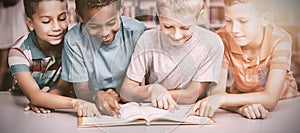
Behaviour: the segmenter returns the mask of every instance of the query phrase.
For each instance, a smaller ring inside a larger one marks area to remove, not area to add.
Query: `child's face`
[[[174,45],[181,45],[183,44],[191,38],[193,33],[192,34],[191,28],[195,25],[196,19],[194,15],[185,15],[181,17],[178,16],[180,15],[162,14],[163,15],[159,16],[160,26],[161,31],[168,36],[168,40]]]
[[[231,6],[227,6],[225,7],[225,11],[226,29],[238,45],[243,46],[245,46],[249,44],[259,44],[261,41],[261,37],[263,32],[262,19],[262,18],[259,12],[254,9],[256,9],[253,3],[249,2],[247,3],[241,3],[235,4]]]
[[[35,13],[32,15],[32,19],[28,19],[28,25],[32,31],[34,29],[37,36],[37,40],[40,45],[44,44],[57,45],[61,43],[66,32],[68,27],[66,19],[67,17],[67,13],[66,2],[54,1],[41,1],[36,9]]]
[[[119,28],[120,23],[119,16],[119,12],[116,8],[116,7],[111,4],[111,5],[104,7],[87,11],[88,12],[85,12],[86,15],[82,18],[86,26],[88,33],[93,36],[100,42],[105,45],[110,44],[111,44],[115,37],[115,35]]]

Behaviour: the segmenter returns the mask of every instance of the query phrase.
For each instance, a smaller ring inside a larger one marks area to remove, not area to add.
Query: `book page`
[[[104,115],[100,117],[93,116],[95,117],[79,117],[78,120],[78,127],[85,127],[102,126],[107,126],[120,125],[124,125],[126,123],[131,122],[131,120],[127,119],[120,118],[114,117]]]
[[[142,119],[147,120],[147,118],[144,111],[141,108],[140,104],[135,102],[132,102],[128,103],[121,105],[120,114],[121,112],[121,118],[126,119],[133,121],[135,120]]]
[[[186,114],[189,110],[191,106],[192,105],[180,105],[180,107],[178,110],[174,110],[174,112],[170,112],[167,110],[156,108],[151,105],[151,103],[145,103],[141,104],[133,102],[132,102],[121,105],[120,114],[121,112],[121,118],[120,118],[109,116],[104,115],[99,118],[97,117],[82,117],[78,118],[78,127],[82,127],[103,126],[128,125],[133,124],[144,124],[148,125],[153,124],[215,124],[214,120],[210,118],[205,117],[193,116],[187,116]]]
[[[125,104],[121,105],[120,114],[121,112],[121,118],[119,118],[111,116],[103,115],[100,117],[81,117],[78,121],[79,124],[77,125],[80,127],[101,126],[105,126],[120,125],[127,125],[127,123],[132,122],[139,119],[148,119],[142,114],[144,114],[139,104],[134,102],[132,102]],[[145,123],[144,121],[143,123]]]
[[[156,108],[153,107],[149,104],[144,104],[143,103],[142,108],[146,114],[147,118],[148,116],[148,121],[151,121],[151,124],[155,122],[164,120],[165,121],[169,121],[170,125],[172,120],[174,123],[179,122],[177,123],[195,124],[214,124],[215,122],[211,118],[205,117],[196,116],[192,115],[188,116],[187,113],[191,107],[191,105],[180,105],[180,108],[171,112],[167,110]]]
[[[169,111],[164,109],[160,109],[152,106],[151,103],[143,103],[141,106],[142,113],[143,112],[145,113],[143,114],[147,119],[147,121],[152,121],[152,120],[161,118],[167,114],[169,113]]]

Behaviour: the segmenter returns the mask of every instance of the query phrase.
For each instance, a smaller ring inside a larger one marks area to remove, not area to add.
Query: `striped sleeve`
[[[273,49],[271,62],[270,65],[270,69],[284,69],[289,71],[290,69],[291,64],[292,48],[292,40],[290,36],[288,35],[287,35],[279,40],[275,40],[277,41],[274,49]]]
[[[12,75],[14,75],[19,72],[30,72],[29,68],[30,64],[29,59],[31,56],[31,52],[29,50],[25,50],[23,51],[19,48],[22,44],[24,40],[22,40],[28,38],[25,36],[19,41],[18,41],[16,45],[15,45],[10,49],[8,58],[8,62]]]

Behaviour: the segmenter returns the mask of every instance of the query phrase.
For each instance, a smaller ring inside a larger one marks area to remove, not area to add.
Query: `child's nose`
[[[53,28],[54,31],[57,31],[61,29],[61,26],[59,22],[58,21],[54,21]]]
[[[111,29],[107,27],[105,27],[105,26],[101,28],[98,33],[99,33],[99,35],[103,36],[107,36],[109,33]]]
[[[181,31],[177,29],[175,30],[174,39],[177,40],[181,40],[183,37],[183,35]]]
[[[232,32],[235,33],[240,31],[240,25],[237,23],[233,23],[232,28]]]

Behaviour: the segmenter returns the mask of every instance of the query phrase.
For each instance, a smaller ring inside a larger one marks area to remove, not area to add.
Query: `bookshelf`
[[[215,30],[216,30],[224,26],[224,5],[222,0],[204,0],[205,4],[205,12],[207,12],[206,17],[208,21],[209,27]]]
[[[158,24],[158,19],[156,15],[156,10],[155,8],[156,0],[124,0],[124,8],[123,15],[131,17],[144,22],[144,23],[148,29],[153,28],[155,28]]]
[[[146,27],[154,27],[158,25],[158,21],[156,16],[155,5],[156,0],[124,0],[124,4],[125,8],[124,11],[124,15],[127,16],[138,19],[139,20],[145,22]],[[205,4],[204,12],[198,21],[198,25],[215,30],[224,26],[224,8],[222,0],[204,0]]]
[[[153,28],[157,26],[158,24],[158,19],[156,15],[156,13],[155,4],[156,0],[124,0],[124,10],[123,15],[143,21],[148,28]],[[224,7],[222,1],[223,0],[204,0],[205,4],[205,7],[204,12],[200,18],[199,17],[198,25],[211,28],[215,30],[223,26],[224,26]],[[78,21],[78,19],[75,12],[75,0],[68,0],[68,20],[69,26],[70,28],[75,25]]]

